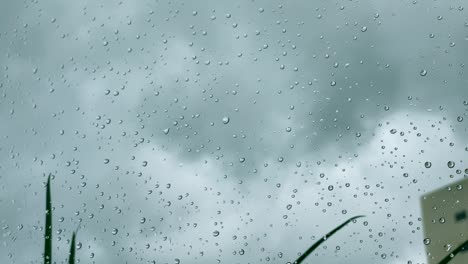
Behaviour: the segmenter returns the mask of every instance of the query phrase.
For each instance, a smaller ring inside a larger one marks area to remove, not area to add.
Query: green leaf
[[[441,264],[446,264],[450,262],[457,254],[464,250],[468,248],[468,240],[467,240],[459,246],[443,259],[438,263]]]
[[[315,243],[293,263],[295,264],[299,264],[303,262],[312,252],[330,237],[346,225],[350,222],[358,218],[365,217],[362,215],[360,216],[356,216],[349,219],[328,233],[323,237]]]
[[[75,262],[75,253],[76,247],[75,242],[76,234],[74,231],[72,236],[70,250],[69,260],[69,264],[74,264]]]
[[[52,203],[51,199],[50,180],[50,174],[47,181],[46,192],[46,205],[45,234],[44,238],[45,242],[44,251],[44,264],[51,264],[52,262]]]

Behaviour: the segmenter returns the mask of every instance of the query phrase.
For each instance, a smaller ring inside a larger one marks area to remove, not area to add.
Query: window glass
[[[289,263],[304,257],[303,263],[437,263],[452,253],[454,263],[468,263],[467,251],[455,250],[467,240],[468,166],[468,79],[465,66],[468,59],[468,19],[465,1],[305,1],[244,0],[240,1],[191,1],[127,0],[79,1],[30,0],[0,2],[0,263],[68,263],[72,247],[76,263]],[[364,216],[351,220],[309,254],[307,250],[331,230],[356,216]],[[51,200],[46,201],[48,187]]]

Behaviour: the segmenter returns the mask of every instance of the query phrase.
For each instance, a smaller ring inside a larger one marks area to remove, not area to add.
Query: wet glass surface
[[[52,225],[50,237],[53,263],[68,263],[70,246],[76,250],[76,263],[291,263],[328,232],[354,216],[363,215],[330,237],[305,259],[303,263],[434,263],[454,250],[468,236],[466,178],[468,174],[468,78],[465,65],[468,59],[468,19],[465,1],[120,1],[1,1],[0,12],[0,263],[44,263],[46,216],[50,211]],[[51,210],[46,210],[46,183],[50,175]],[[70,242],[75,230],[77,234],[75,247]],[[446,230],[447,237],[434,230]]]

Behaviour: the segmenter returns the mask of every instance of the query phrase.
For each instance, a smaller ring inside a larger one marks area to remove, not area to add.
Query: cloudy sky
[[[81,263],[284,263],[294,260],[325,233],[354,215],[367,215],[339,232],[307,259],[311,263],[427,263],[419,199],[428,192],[466,177],[468,145],[468,78],[464,71],[468,58],[468,19],[466,1],[257,1],[127,1],[69,1],[39,0],[31,1],[3,1],[0,5],[0,249],[0,263],[42,263],[46,176],[53,174],[54,262],[65,263],[72,232],[79,227],[77,256]]]

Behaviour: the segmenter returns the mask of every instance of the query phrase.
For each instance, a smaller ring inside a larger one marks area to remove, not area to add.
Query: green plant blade
[[[312,252],[330,237],[346,225],[350,222],[358,218],[365,217],[362,215],[358,216],[356,216],[349,219],[328,233],[315,243],[305,252],[294,262],[292,263],[296,264],[299,264],[303,262]]]
[[[440,264],[446,264],[450,262],[456,255],[467,248],[468,248],[468,240],[467,240],[459,246],[453,251],[443,259],[438,263]]]
[[[69,260],[69,264],[74,264],[75,262],[75,253],[76,247],[75,242],[76,234],[74,231],[72,237],[71,241],[70,250]]]
[[[44,238],[45,242],[44,249],[44,264],[51,264],[52,262],[52,203],[51,199],[50,180],[50,174],[47,181],[46,192],[46,205],[45,234]]]

